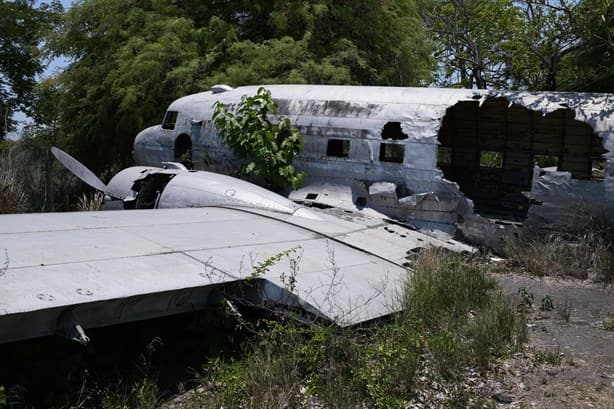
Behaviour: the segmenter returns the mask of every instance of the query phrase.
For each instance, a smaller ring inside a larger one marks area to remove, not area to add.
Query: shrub
[[[489,277],[483,268],[470,264],[459,255],[445,253],[441,250],[429,249],[422,254],[415,263],[415,272],[408,281],[404,299],[406,307],[405,320],[409,323],[417,323],[423,328],[425,339],[425,346],[432,355],[435,365],[446,378],[454,377],[459,370],[468,364],[475,364],[483,368],[487,367],[492,358],[504,354],[509,350],[519,348],[526,338],[526,327],[524,317],[517,312],[515,303],[498,288],[493,278]]]
[[[249,162],[242,168],[242,172],[249,176],[261,176],[265,178],[267,184],[274,190],[279,190],[289,187],[296,189],[302,184],[305,176],[303,172],[296,172],[292,164],[293,159],[299,154],[302,147],[302,139],[297,130],[292,127],[289,119],[277,115],[277,105],[272,99],[270,91],[260,86],[255,96],[242,96],[241,101],[233,112],[218,101],[214,106],[213,122],[219,129],[219,137],[241,157],[248,158]]]
[[[15,213],[44,211],[49,205],[49,199],[46,187],[44,160],[45,151],[30,150],[28,143],[22,142],[16,142],[11,144],[9,148],[0,147],[0,213]],[[55,193],[54,207],[59,210],[66,210],[70,208],[70,204],[77,192],[77,180],[73,177],[63,168],[59,166],[54,166],[52,176],[53,189]]]
[[[20,166],[15,162],[19,160],[12,149],[6,151],[2,151],[2,158],[0,161],[0,213],[21,213],[29,210],[29,198],[26,194],[26,189],[20,174]]]
[[[271,407],[402,408],[410,406],[421,396],[421,388],[427,388],[431,381],[445,384],[449,394],[433,402],[448,406],[455,401],[458,408],[474,404],[480,400],[460,382],[466,366],[487,368],[494,359],[520,347],[527,335],[523,316],[517,311],[516,302],[503,294],[496,284],[482,269],[471,264],[458,255],[451,255],[438,250],[427,250],[416,260],[415,269],[408,281],[404,299],[406,311],[374,327],[345,329],[314,323],[308,327],[293,321],[267,321],[254,338],[245,341],[244,356],[231,360],[212,359],[206,367],[205,384],[213,387],[203,400],[213,407]]]

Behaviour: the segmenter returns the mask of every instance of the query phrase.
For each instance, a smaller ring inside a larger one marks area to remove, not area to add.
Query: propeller
[[[55,147],[51,147],[51,152],[60,163],[78,178],[93,188],[103,192],[107,191],[107,186],[90,170],[77,160],[67,153]]]

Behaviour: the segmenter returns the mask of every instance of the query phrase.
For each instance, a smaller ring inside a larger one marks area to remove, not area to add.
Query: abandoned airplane
[[[538,93],[486,90],[308,85],[267,85],[279,107],[279,114],[288,117],[303,137],[304,147],[294,166],[307,174],[306,185],[288,195],[296,202],[356,210],[370,208],[416,226],[451,231],[456,223],[473,216],[473,207],[479,214],[514,220],[528,219],[545,223],[559,222],[578,206],[610,211],[614,210],[614,95],[542,92]],[[135,138],[133,155],[137,164],[157,166],[164,161],[176,161],[188,153],[195,168],[231,173],[237,169],[237,157],[218,139],[218,131],[211,121],[214,102],[219,101],[231,107],[239,102],[242,95],[254,95],[259,87],[251,86],[233,89],[227,86],[216,86],[212,90],[180,98],[168,107],[162,124],[145,129]]]
[[[470,247],[452,240],[443,241],[381,219],[367,217],[346,210],[306,208],[267,190],[235,178],[208,172],[189,171],[179,164],[168,163],[167,168],[135,167],[122,170],[106,185],[84,166],[64,152],[54,148],[52,152],[73,174],[106,195],[105,208],[138,209],[117,211],[0,215],[0,246],[6,258],[0,266],[0,343],[59,333],[83,344],[89,342],[85,329],[192,311],[223,301],[248,303],[291,314],[305,314],[303,318],[331,320],[342,326],[352,325],[393,313],[402,307],[399,298],[408,273],[404,265],[408,253],[431,245],[458,251],[472,251]]]

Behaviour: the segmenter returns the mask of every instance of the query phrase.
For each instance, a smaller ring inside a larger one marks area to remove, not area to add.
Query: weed
[[[19,170],[15,163],[14,155],[10,151],[0,162],[0,213],[18,213],[27,211],[29,208],[28,197],[25,192],[25,187],[19,175]]]
[[[68,209],[78,189],[78,183],[74,177],[68,176],[68,172],[59,166],[53,167],[51,175],[51,182],[54,193],[52,202],[51,197],[51,192],[48,192],[45,175],[45,168],[44,163],[47,157],[47,150],[31,146],[31,142],[27,138],[19,142],[12,144],[10,148],[0,150],[0,213],[38,212],[53,207],[57,209]]]
[[[541,301],[540,310],[545,311],[551,311],[554,309],[554,305],[552,297],[548,294],[543,297],[542,297]]]
[[[535,361],[537,364],[541,364],[545,363],[553,366],[557,366],[561,365],[562,361],[562,355],[560,351],[560,347],[558,347],[554,350],[544,350],[535,352]]]
[[[484,271],[463,261],[462,256],[448,254],[436,249],[431,249],[422,253],[415,263],[415,272],[407,284],[404,300],[406,309],[412,318],[429,325],[434,325],[445,316],[452,322],[465,317],[469,311],[486,305],[489,297],[488,291],[495,289],[495,281],[486,275]]]
[[[566,297],[563,303],[557,305],[557,310],[560,317],[563,321],[567,323],[569,322],[571,317],[572,305],[569,299]]]
[[[520,287],[517,292],[519,297],[520,297],[519,309],[525,310],[529,310],[533,307],[534,296],[530,290],[529,290],[525,287]]]
[[[279,262],[285,257],[290,258],[290,255],[296,252],[301,249],[301,246],[297,246],[278,253],[260,262],[256,263],[252,266],[252,273],[246,278],[249,280],[254,280],[260,278],[269,272],[270,268]]]
[[[498,290],[493,279],[487,276],[484,270],[470,264],[457,255],[446,254],[438,250],[429,250],[424,252],[416,262],[415,266],[416,270],[408,284],[405,297],[406,307],[406,319],[410,322],[418,322],[426,331],[424,343],[433,355],[436,365],[444,376],[451,377],[469,361],[485,368],[493,357],[500,355],[509,348],[516,349],[526,340],[526,328],[524,317],[518,314],[511,300]]]
[[[118,381],[116,385],[105,390],[102,395],[100,407],[104,409],[116,409],[139,408],[145,409],[158,407],[158,401],[159,391],[155,379],[146,376],[130,384],[126,385],[122,380]]]
[[[474,320],[468,322],[465,333],[469,340],[472,355],[479,366],[486,368],[491,358],[499,356],[509,349],[513,351],[519,351],[527,338],[526,320],[524,315],[517,313],[516,304],[500,290],[493,293],[487,304],[479,310]]]
[[[93,194],[87,195],[83,192],[76,205],[77,210],[82,211],[98,211],[102,209],[104,201],[104,194],[101,192],[94,192]]]
[[[357,372],[359,381],[366,389],[368,395],[376,408],[405,408],[407,399],[412,393],[420,357],[420,351],[421,341],[418,334],[410,331],[403,325],[398,323],[384,327],[377,333],[375,344],[368,344],[363,350],[365,360]]]

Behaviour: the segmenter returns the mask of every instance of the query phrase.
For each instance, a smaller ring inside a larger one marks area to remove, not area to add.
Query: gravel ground
[[[496,276],[504,289],[511,294],[518,294],[519,289],[527,289],[524,293],[533,295],[533,306],[529,311],[529,344],[524,352],[503,363],[496,374],[512,401],[508,403],[500,403],[498,407],[522,408],[614,408],[614,288],[605,288],[590,282],[563,280],[549,277],[539,278],[514,275]],[[552,310],[542,310],[542,299],[548,305],[548,296],[552,303]]]

